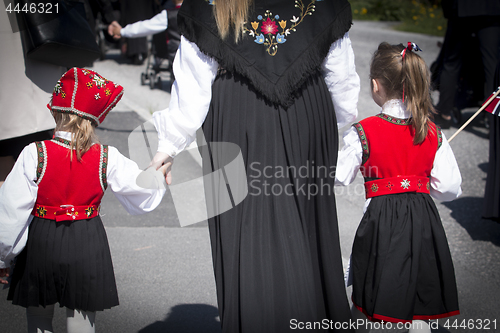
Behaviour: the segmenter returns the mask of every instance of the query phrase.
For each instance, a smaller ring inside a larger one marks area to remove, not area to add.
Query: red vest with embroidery
[[[36,216],[59,221],[87,219],[98,215],[100,203],[107,185],[106,176],[108,147],[95,144],[78,161],[75,150],[71,151],[74,156],[70,159],[70,142],[60,138],[36,143],[38,160],[37,167],[38,196],[32,214]]]
[[[428,135],[423,142],[417,145],[413,143],[414,133],[413,128],[407,119],[399,119],[383,114],[367,118],[354,125],[358,132],[363,150],[363,156],[361,172],[365,178],[365,189],[367,198],[376,196],[406,192],[412,192],[429,193],[430,187],[429,179],[437,149],[441,146],[442,138],[441,130],[433,123],[429,123]]]

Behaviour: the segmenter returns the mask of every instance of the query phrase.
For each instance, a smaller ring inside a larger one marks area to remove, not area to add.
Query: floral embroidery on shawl
[[[301,11],[298,17],[294,16],[288,20],[280,19],[280,15],[274,15],[270,10],[266,10],[265,15],[258,15],[256,21],[250,22],[251,27],[247,27],[249,22],[245,23],[244,32],[255,38],[254,42],[266,46],[266,50],[269,55],[273,56],[277,54],[279,44],[284,44],[287,40],[285,37],[296,31],[296,27],[300,24],[307,15],[312,15],[315,10],[315,2],[320,0],[312,0],[306,7],[302,0],[295,0],[295,7]]]

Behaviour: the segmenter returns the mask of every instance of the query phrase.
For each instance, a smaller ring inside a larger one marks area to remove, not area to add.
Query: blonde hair
[[[99,142],[97,135],[95,133],[95,126],[88,120],[76,115],[56,111],[52,111],[56,124],[55,131],[62,131],[71,132],[71,139],[70,152],[74,149],[76,153],[78,162],[80,161],[82,156],[88,151],[93,144]],[[73,154],[71,152],[70,154],[71,161],[73,156]]]
[[[430,120],[432,113],[435,113],[430,94],[430,73],[423,59],[413,51],[406,50],[404,60],[401,53],[405,47],[401,44],[397,45],[392,45],[382,42],[373,56],[370,71],[370,79],[378,79],[385,89],[388,98],[403,98],[407,109],[412,113],[411,123],[414,130],[414,144],[419,144],[424,141],[428,133]]]
[[[214,15],[219,33],[222,39],[225,39],[228,35],[232,28],[234,31],[235,42],[237,43],[242,36],[244,31],[244,25],[247,20],[250,6],[253,4],[253,0],[219,0],[215,2],[214,9]]]

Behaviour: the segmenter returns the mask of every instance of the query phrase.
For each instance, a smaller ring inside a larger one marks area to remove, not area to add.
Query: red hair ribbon
[[[420,49],[416,43],[408,42],[407,45],[407,47],[402,50],[401,55],[403,60],[407,50],[410,51],[422,51],[422,49]]]

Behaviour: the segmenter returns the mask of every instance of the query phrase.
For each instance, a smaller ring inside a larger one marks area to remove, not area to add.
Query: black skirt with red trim
[[[100,216],[85,220],[67,221],[58,222],[38,217],[34,217],[30,225],[26,247],[16,259],[8,298],[13,304],[25,307],[32,306],[45,306],[58,303],[62,307],[92,312],[108,309],[119,304],[112,261],[106,233]]]
[[[358,228],[353,246],[352,256],[353,292],[352,299],[355,306],[372,320],[381,320],[389,322],[407,322],[418,319],[422,320],[442,318],[459,314],[457,290],[453,264],[446,237],[437,208],[429,195],[421,193],[404,193],[400,194],[380,196],[372,198],[368,208]]]

